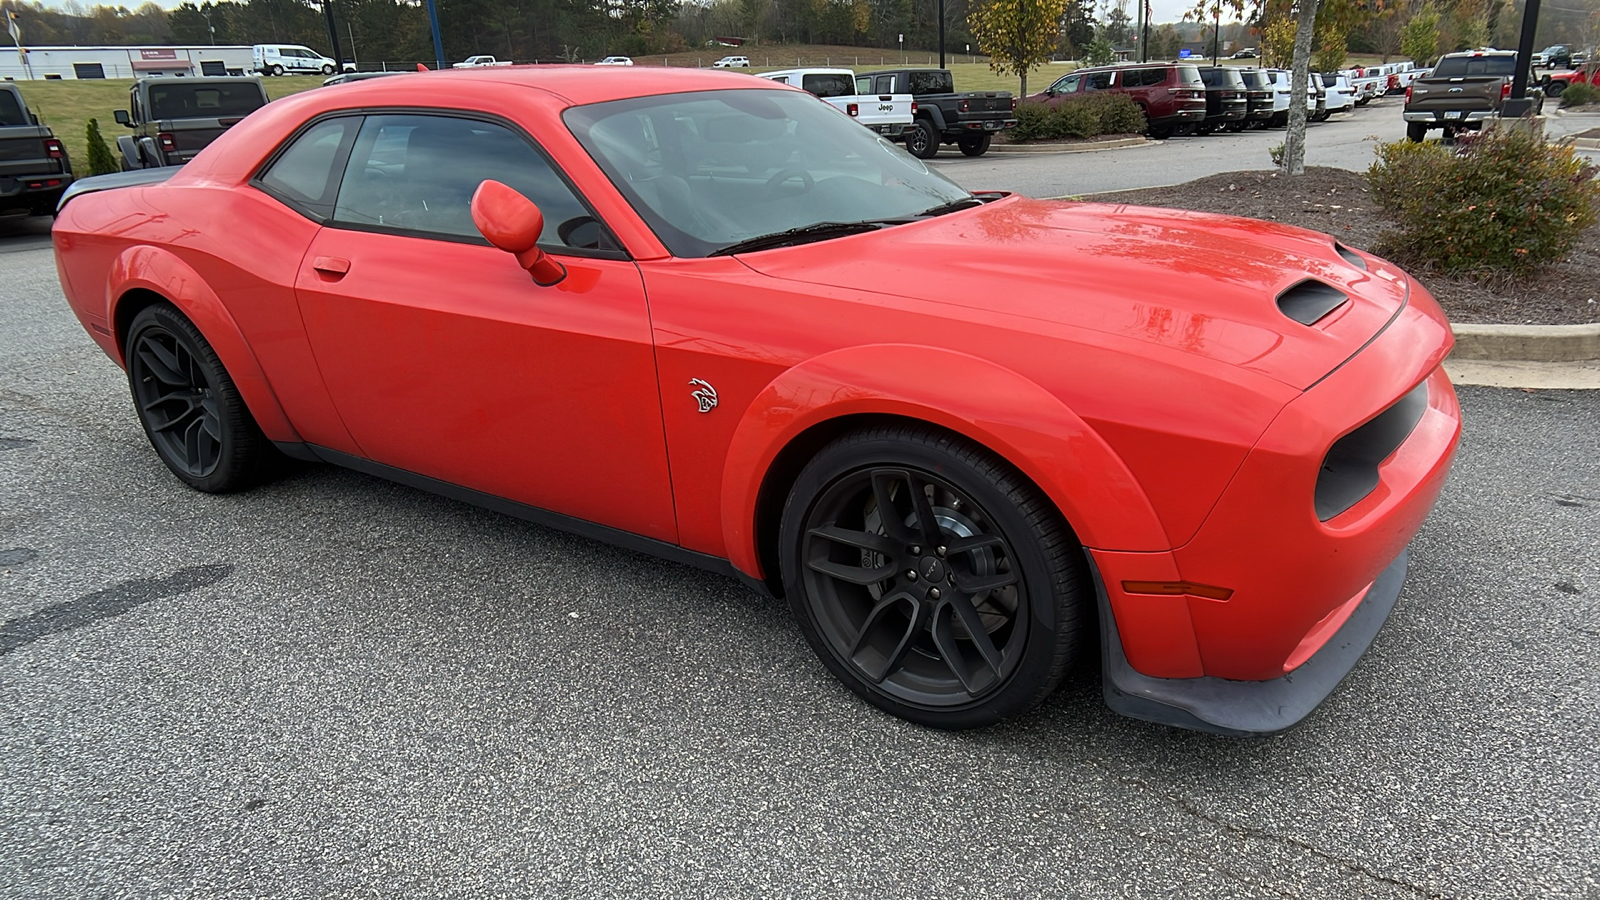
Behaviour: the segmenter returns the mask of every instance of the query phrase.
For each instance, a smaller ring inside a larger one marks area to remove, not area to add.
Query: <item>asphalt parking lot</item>
[[[1393,617],[1353,676],[1298,730],[1266,740],[1227,740],[1119,719],[1102,707],[1093,673],[1081,674],[1034,716],[996,729],[957,735],[920,729],[870,710],[825,674],[779,605],[722,579],[330,467],[304,467],[253,493],[215,498],[186,490],[161,467],[136,423],[120,372],[96,350],[64,305],[38,224],[0,223],[0,894],[10,897],[118,896],[1385,897],[1600,897],[1600,393],[1462,389],[1467,431],[1453,479],[1413,547],[1413,573]]]

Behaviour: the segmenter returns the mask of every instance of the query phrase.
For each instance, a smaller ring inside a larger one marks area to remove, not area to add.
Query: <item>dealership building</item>
[[[132,78],[153,75],[222,75],[247,73],[252,67],[252,46],[49,46],[0,49],[0,78],[12,80]]]

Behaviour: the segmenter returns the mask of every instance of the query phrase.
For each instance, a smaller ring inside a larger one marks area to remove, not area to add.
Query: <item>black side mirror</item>
[[[114,113],[115,121],[119,124],[126,126],[131,126],[131,117],[127,110],[118,109]]]

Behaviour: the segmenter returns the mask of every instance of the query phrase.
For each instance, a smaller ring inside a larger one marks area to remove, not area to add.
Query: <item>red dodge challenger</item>
[[[53,232],[62,289],[91,337],[126,370],[137,414],[163,463],[198,491],[235,491],[259,481],[276,455],[327,461],[728,575],[787,601],[823,664],[866,701],[913,721],[950,729],[980,726],[1029,711],[1053,690],[1088,640],[1101,642],[1106,703],[1127,716],[1230,734],[1274,733],[1301,720],[1341,681],[1385,622],[1404,581],[1407,547],[1443,486],[1459,436],[1459,405],[1441,365],[1453,341],[1438,304],[1402,270],[1321,234],[1254,220],[966,191],[807,93],[734,73],[542,66],[361,81],[281,99],[245,119],[183,168],[83,179],[63,201]]]

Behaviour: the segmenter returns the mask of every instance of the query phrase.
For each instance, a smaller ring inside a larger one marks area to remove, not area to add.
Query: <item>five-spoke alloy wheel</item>
[[[184,482],[204,492],[227,492],[250,486],[257,482],[272,451],[218,358],[196,327],[175,308],[158,303],[139,312],[130,324],[125,354],[128,378],[139,419],[161,460]]]
[[[892,713],[928,725],[951,728],[978,727],[1029,710],[1053,690],[1071,660],[1079,632],[1083,571],[1080,547],[1054,507],[1018,473],[967,442],[929,429],[891,427],[846,435],[824,448],[799,477],[784,514],[785,586],[800,625],[825,664],[858,694]]]

